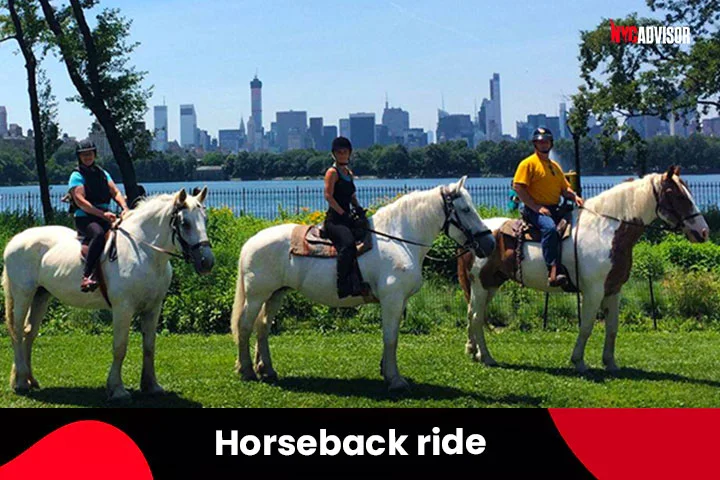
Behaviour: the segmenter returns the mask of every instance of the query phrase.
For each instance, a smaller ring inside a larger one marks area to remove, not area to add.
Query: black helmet
[[[533,132],[532,139],[533,143],[535,141],[548,140],[553,142],[553,136],[552,132],[548,129],[544,127],[539,127]]]
[[[331,149],[333,153],[334,152],[340,149],[348,149],[352,153],[352,146],[350,140],[345,137],[339,136],[333,140]]]
[[[95,153],[97,157],[97,148],[95,144],[90,140],[82,140],[76,147],[76,155],[79,159],[79,154],[83,152],[91,151],[95,152]]]

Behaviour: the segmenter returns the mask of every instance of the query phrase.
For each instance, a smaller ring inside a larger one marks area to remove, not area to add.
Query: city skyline
[[[305,6],[284,0],[260,7],[248,1],[214,1],[198,5],[183,0],[174,3],[106,0],[101,6],[118,7],[132,22],[131,39],[142,43],[131,59],[138,69],[149,71],[147,83],[155,86],[144,121],[153,126],[153,106],[162,104],[163,96],[169,100],[168,138],[179,139],[179,123],[175,117],[179,104],[194,103],[200,124],[210,132],[237,127],[241,115],[246,121],[253,114],[246,83],[257,73],[266,85],[263,94],[263,128],[267,131],[274,111],[306,110],[309,117],[322,117],[335,126],[350,112],[372,112],[380,119],[387,91],[391,104],[412,112],[414,125],[434,132],[437,112],[443,98],[448,111],[476,114],[474,105],[487,95],[487,80],[496,71],[503,75],[502,133],[513,134],[515,122],[536,111],[556,114],[557,105],[581,83],[576,57],[580,30],[594,27],[603,17],[621,16],[633,10],[648,14],[644,2],[611,0],[603,5],[579,6],[576,1],[559,3],[552,24],[563,24],[562,30],[537,21],[526,6],[488,4],[478,9],[476,2],[457,1],[448,9],[437,9],[433,2],[372,2],[339,7],[333,2],[319,0]],[[0,74],[0,104],[7,106],[15,122],[28,127],[29,123],[24,67],[9,45],[0,49],[0,61],[5,67]],[[90,115],[78,105],[63,100],[76,94],[62,65],[51,57],[44,63],[60,103],[60,123],[64,132],[79,137],[87,135]],[[340,27],[335,20],[339,13],[345,21]]]

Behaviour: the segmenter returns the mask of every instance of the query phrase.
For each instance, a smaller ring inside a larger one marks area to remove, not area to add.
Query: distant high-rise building
[[[0,138],[7,136],[8,134],[7,111],[5,106],[0,106]]]
[[[318,150],[327,151],[331,150],[332,143],[334,139],[338,136],[338,130],[337,126],[323,126],[323,143],[322,147],[318,148]]]
[[[566,105],[563,101],[559,106],[559,120],[560,126],[558,134],[559,138],[567,139],[571,137],[569,130],[567,126],[567,110]]]
[[[386,101],[381,124],[387,127],[389,137],[394,141],[396,141],[397,137],[402,137],[405,130],[409,129],[409,113],[401,108],[390,108],[388,102]]]
[[[351,135],[350,122],[349,118],[342,118],[344,119],[339,119],[339,136],[341,136],[350,139]]]
[[[531,138],[532,132],[528,123],[523,121],[516,121],[516,135],[517,140],[528,140]]]
[[[21,126],[17,124],[13,123],[11,123],[8,127],[8,134],[7,136],[11,138],[22,138],[23,136],[23,131]]]
[[[478,113],[478,128],[485,136],[487,139],[487,125],[490,103],[490,102],[487,98],[483,98],[480,109]]]
[[[288,140],[288,135],[291,129],[295,129],[295,134],[304,139],[307,132],[307,112],[303,111],[294,111],[276,112],[276,143],[281,152],[291,149]],[[293,143],[294,148],[303,148],[302,146],[297,147],[297,142]]]
[[[374,136],[376,144],[381,145],[388,145],[392,143],[402,143],[402,137],[398,137],[392,138],[389,133],[389,128],[385,125],[375,125],[375,132]]]
[[[241,130],[229,129],[218,130],[218,146],[219,150],[225,153],[236,153],[241,149],[242,132]]]
[[[94,121],[91,126],[90,132],[88,138],[91,141],[96,145],[97,151],[97,155],[99,158],[108,157],[112,157],[112,151],[109,144],[107,137],[101,125],[96,121]]]
[[[417,148],[423,147],[428,145],[428,136],[422,128],[408,128],[403,133],[403,143],[408,149]]]
[[[437,136],[438,143],[447,141],[464,139],[470,147],[474,146],[474,130],[472,121],[470,115],[462,114],[446,114],[438,117]]]
[[[324,145],[323,134],[323,117],[313,117],[309,119],[310,130],[310,134],[312,138],[315,150],[323,150]]]
[[[706,119],[702,121],[702,133],[709,136],[716,137],[720,137],[720,117],[713,117],[715,118]]]
[[[264,131],[262,119],[262,83],[258,78],[256,74],[254,78],[250,83],[251,91],[251,106],[252,114],[248,122],[253,122],[252,135],[248,134],[248,143],[253,151],[262,149],[262,140],[264,135]],[[250,131],[250,127],[248,124],[248,128]]]
[[[697,131],[697,110],[690,108],[678,114],[678,118],[676,119],[674,114],[671,114],[669,122],[669,127],[670,135],[677,136],[685,138],[691,135]]]
[[[153,150],[163,152],[167,150],[168,144],[168,110],[167,106],[164,105],[160,106],[154,106],[154,125],[153,146]]]
[[[368,148],[375,143],[375,113],[355,113],[349,115],[350,131],[350,139],[354,149]]]
[[[298,129],[293,127],[288,130],[286,135],[287,145],[287,150],[294,150],[301,149],[305,147],[305,134],[300,132]]]
[[[197,126],[197,118],[194,106],[193,104],[188,104],[184,105],[180,105],[180,144],[182,148],[192,148],[196,146]]]
[[[645,115],[627,118],[626,120],[626,124],[635,130],[641,138],[648,139],[656,136],[670,134],[669,122],[666,121],[657,116]]]
[[[198,146],[204,151],[209,153],[211,146],[211,137],[206,130],[199,130],[198,137]]]
[[[560,121],[559,117],[555,116],[550,116],[552,117],[547,117],[547,124],[545,125],[553,134],[555,139],[560,138]]]
[[[492,78],[490,81],[490,107],[489,115],[487,115],[487,127],[486,134],[488,139],[495,141],[500,140],[502,136],[501,101],[500,86],[500,77],[498,73],[494,73]]]

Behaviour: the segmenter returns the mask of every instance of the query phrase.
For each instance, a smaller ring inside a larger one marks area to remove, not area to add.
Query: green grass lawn
[[[570,366],[569,357],[576,336],[570,332],[496,332],[488,335],[490,348],[501,367],[489,368],[473,362],[464,353],[465,335],[461,329],[448,329],[428,335],[404,335],[400,338],[399,367],[414,385],[409,393],[398,398],[388,396],[379,372],[381,332],[369,334],[300,332],[271,337],[271,349],[280,380],[275,385],[241,382],[233,371],[235,351],[231,336],[165,335],[158,337],[157,368],[159,381],[169,393],[161,397],[143,397],[138,391],[141,361],[140,335],[133,334],[123,372],[126,385],[133,393],[132,407],[547,407],[720,407],[720,334],[713,332],[669,333],[619,332],[617,359],[623,371],[611,377],[601,369],[602,325],[598,325],[585,353],[591,372],[579,377]],[[0,338],[0,372],[3,376],[0,392],[0,407],[23,407],[106,406],[104,386],[111,359],[111,339],[110,335],[59,334],[39,337],[34,352],[34,373],[43,388],[24,397],[15,395],[6,384],[12,356],[9,338]]]

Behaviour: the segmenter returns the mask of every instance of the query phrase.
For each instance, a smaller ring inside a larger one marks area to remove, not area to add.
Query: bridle
[[[182,258],[187,263],[192,262],[192,253],[202,247],[211,247],[211,243],[207,238],[191,245],[182,235],[181,232],[182,223],[181,212],[188,208],[184,202],[183,204],[175,206],[170,218],[170,223],[172,230],[172,243],[175,244],[176,240],[180,245],[182,253],[182,256],[174,254],[175,257]],[[204,206],[199,207],[205,212]]]
[[[702,215],[699,211],[683,217],[678,212],[673,209],[670,209],[663,206],[661,200],[661,195],[664,195],[663,191],[659,193],[653,182],[653,192],[656,202],[656,207],[655,212],[657,217],[664,220],[668,217],[675,221],[675,225],[667,229],[667,230],[679,232],[686,226],[686,222]],[[665,180],[661,178],[659,190],[663,190],[662,184]],[[666,216],[664,217],[660,216],[661,212]]]
[[[448,237],[452,239],[449,233],[450,224],[454,226],[464,234],[466,239],[465,243],[461,245],[457,241],[453,239],[463,250],[463,254],[470,249],[477,250],[480,248],[479,242],[477,236],[484,236],[489,234],[492,235],[492,231],[486,228],[475,235],[465,226],[461,222],[454,204],[455,200],[461,196],[460,190],[450,191],[444,186],[440,188],[443,201],[443,206],[445,218],[442,228],[443,233]]]
[[[173,245],[179,242],[182,254],[178,254],[143,240],[135,239],[133,235],[125,229],[121,228],[122,218],[112,227],[113,233],[120,232],[146,246],[160,253],[166,254],[175,258],[181,259],[187,263],[192,263],[192,253],[196,250],[205,246],[211,247],[211,242],[207,239],[203,240],[191,245],[182,235],[181,231],[182,223],[181,212],[188,207],[184,204],[174,207],[170,217],[170,223],[172,235],[172,241]],[[116,236],[114,233],[108,259],[113,262],[117,259]],[[204,206],[200,206],[204,210]]]

